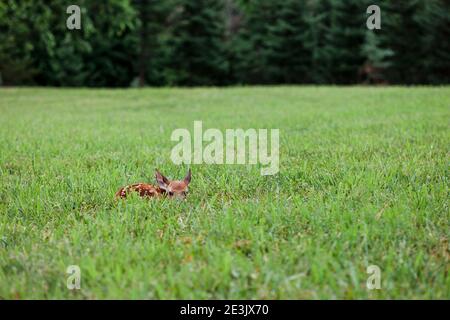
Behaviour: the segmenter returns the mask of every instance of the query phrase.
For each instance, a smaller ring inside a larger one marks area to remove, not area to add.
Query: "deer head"
[[[155,168],[155,174],[158,185],[161,189],[165,191],[168,196],[180,199],[185,199],[188,191],[188,186],[191,180],[191,170],[189,170],[186,176],[183,180],[173,180],[171,181],[164,176]]]

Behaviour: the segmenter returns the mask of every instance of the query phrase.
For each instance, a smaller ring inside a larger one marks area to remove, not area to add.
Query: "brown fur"
[[[125,186],[119,189],[116,194],[115,193],[116,198],[120,198],[125,199],[128,193],[133,192],[137,192],[140,197],[144,197],[148,198],[165,196],[181,198],[183,199],[187,196],[188,186],[191,180],[191,169],[183,180],[179,181],[177,180],[171,181],[164,176],[156,169],[155,174],[158,186],[153,185],[144,183],[138,183],[130,185]]]
[[[153,186],[153,185],[142,183],[136,183],[138,184],[134,184],[123,187],[119,189],[115,196],[118,197],[122,198],[126,198],[128,193],[131,192],[136,192],[142,197],[157,197],[162,195],[165,194],[165,191],[158,187]]]

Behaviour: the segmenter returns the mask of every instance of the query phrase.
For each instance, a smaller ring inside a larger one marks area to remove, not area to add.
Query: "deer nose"
[[[176,194],[175,198],[180,201],[182,201],[186,199],[186,196],[182,194]]]

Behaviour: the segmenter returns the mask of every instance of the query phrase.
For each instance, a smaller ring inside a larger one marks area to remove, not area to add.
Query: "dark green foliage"
[[[390,66],[386,71],[387,75],[391,82],[398,83],[420,83],[423,71],[420,60],[426,57],[421,56],[425,49],[422,46],[421,40],[424,35],[424,29],[417,19],[419,15],[423,10],[423,5],[426,1],[414,0],[392,0],[385,3],[382,9],[384,14],[383,17],[382,33],[383,37],[383,45],[393,51],[393,55],[389,59]]]
[[[167,47],[165,43],[167,36],[166,28],[168,23],[168,17],[174,4],[174,0],[158,1],[160,0],[133,0],[132,3],[137,12],[138,20],[137,36],[139,41],[138,48],[137,59],[135,65],[135,73],[136,77],[133,82],[133,85],[162,85],[165,81],[165,70],[168,64],[167,57]]]
[[[362,53],[367,63],[377,68],[387,69],[392,65],[388,61],[389,57],[393,56],[393,51],[389,49],[382,47],[381,40],[380,32],[375,30],[374,31],[368,30],[365,35],[365,39],[364,43],[362,47]]]
[[[34,62],[36,59],[36,46],[40,44],[34,37],[44,37],[48,34],[45,16],[48,15],[49,8],[43,8],[39,2],[25,1],[21,2],[10,0],[0,2],[0,74],[4,84],[8,85],[33,84],[34,77],[38,72]],[[29,13],[33,10],[40,11],[33,20],[30,18]]]
[[[450,82],[450,2],[443,0],[429,0],[425,1],[417,0],[392,0],[384,3],[385,21],[383,28],[381,46],[392,51],[387,60],[389,65],[386,69],[386,76],[390,82],[411,84],[426,83],[437,84]]]
[[[307,46],[306,39],[308,27],[305,17],[305,2],[294,0],[257,0],[247,2],[245,8],[245,19],[243,27],[237,35],[234,42],[237,58],[237,66],[236,71],[239,81],[245,83],[303,83],[309,81],[307,71],[311,55]]]
[[[366,20],[366,8],[365,1],[357,0],[335,0],[331,1],[330,22],[330,27],[325,36],[326,42],[324,46],[324,59],[323,63],[327,66],[328,72],[329,82],[341,84],[349,84],[357,82],[358,70],[364,61],[364,57],[362,53],[366,28],[365,24]]]
[[[307,47],[308,24],[305,19],[306,7],[304,1],[292,0],[286,0],[281,2],[276,12],[277,18],[274,24],[268,27],[269,32],[267,41],[268,43],[268,64],[271,68],[272,78],[272,83],[304,83],[310,81],[308,74],[308,68],[311,58],[310,48]]]
[[[450,78],[450,5],[447,0],[388,0],[380,2],[382,29],[370,31],[366,28],[367,8],[373,2],[366,0],[145,0],[76,1],[82,10],[82,30],[68,30],[66,26],[68,0],[5,0],[0,2],[0,85],[24,85],[124,87],[138,85],[167,85],[196,86],[242,84],[283,84],[316,83],[351,84],[358,83],[449,84]]]
[[[29,13],[27,17],[30,23],[34,23],[33,27],[28,29],[28,41],[32,42],[34,47],[33,54],[33,64],[38,71],[34,79],[37,84],[44,83],[53,86],[81,86],[86,85],[88,74],[84,67],[84,61],[92,49],[92,45],[87,38],[92,31],[91,22],[87,18],[83,22],[83,29],[69,32],[66,27],[66,19],[68,15],[66,12],[67,5],[62,5],[56,1],[30,1],[32,7],[37,11],[43,13],[35,17]],[[83,7],[82,1],[79,6]]]
[[[423,50],[423,55],[424,59],[420,59],[423,75],[422,82],[435,84],[442,83],[450,83],[450,2],[447,0],[427,0],[424,5],[424,14],[418,20],[424,29],[423,35],[421,43]]]
[[[85,62],[86,70],[89,75],[87,81],[87,85],[92,86],[128,86],[131,82],[135,74],[135,63],[138,52],[138,39],[136,33],[138,21],[137,20],[137,13],[127,0],[107,1],[87,1],[89,4],[86,9],[90,11],[84,17],[92,19],[93,30],[89,38],[89,42],[92,48],[86,58]]]
[[[242,24],[237,34],[232,40],[236,58],[234,62],[234,69],[239,82],[252,84],[257,83],[271,83],[271,68],[268,64],[269,45],[267,40],[270,26],[275,24],[278,5],[277,1],[265,0],[249,0],[242,8],[244,14]]]
[[[327,63],[329,60],[329,55],[326,49],[327,45],[327,35],[331,27],[331,19],[332,5],[331,0],[322,0],[318,1],[312,1],[308,9],[309,14],[308,17],[310,27],[308,33],[311,50],[311,66],[310,70],[312,82],[321,84],[330,82],[329,75],[329,68]]]
[[[167,73],[167,80],[169,84],[180,85],[195,85],[199,86],[208,85],[217,85],[226,83],[225,77],[228,68],[224,43],[225,29],[224,9],[221,1],[213,0],[179,0],[175,2],[171,17],[170,37],[167,43],[169,50],[169,67]]]
[[[133,34],[136,23],[135,12],[128,2],[123,0],[114,0],[106,2],[96,1],[78,1],[79,6],[82,10],[82,30],[68,30],[66,26],[66,20],[69,15],[65,12],[70,1],[14,1],[10,0],[1,6],[2,29],[7,31],[1,34],[0,56],[5,57],[0,65],[4,80],[6,84],[40,84],[56,86],[128,86],[132,78],[133,72],[133,57],[135,56],[137,40]]]

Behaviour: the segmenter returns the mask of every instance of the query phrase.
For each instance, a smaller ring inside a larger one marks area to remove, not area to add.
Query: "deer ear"
[[[155,176],[158,184],[160,188],[166,190],[170,182],[167,178],[160,173],[156,168],[155,171]]]
[[[185,178],[184,179],[185,184],[188,185],[190,183],[191,179],[191,170],[190,168]]]

